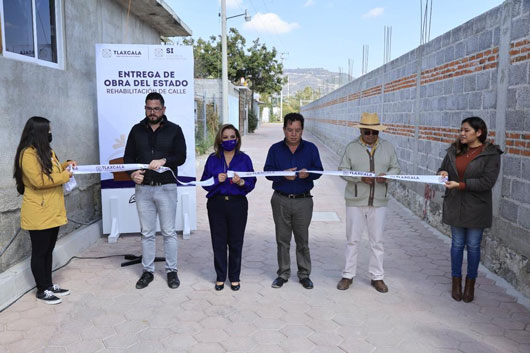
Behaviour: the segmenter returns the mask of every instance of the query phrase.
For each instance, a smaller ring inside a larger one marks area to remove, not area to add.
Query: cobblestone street
[[[249,196],[249,216],[243,252],[241,290],[233,293],[227,285],[220,293],[214,290],[215,275],[206,208],[205,190],[197,189],[197,230],[192,233],[190,240],[179,240],[178,261],[181,284],[178,289],[168,289],[162,263],[157,263],[155,278],[148,288],[137,290],[134,285],[141,273],[141,265],[120,268],[121,257],[93,260],[74,259],[68,266],[54,273],[54,281],[73,292],[58,305],[49,306],[36,302],[34,290],[0,314],[0,353],[53,352],[87,353],[92,352],[343,352],[476,352],[485,353],[530,352],[530,310],[522,305],[481,266],[474,301],[470,303],[455,302],[451,297],[449,240],[395,201],[390,201],[385,236],[385,279],[390,291],[381,295],[370,286],[367,239],[363,238],[357,277],[350,289],[340,292],[336,288],[344,263],[345,231],[344,182],[338,177],[322,176],[313,190],[315,209],[310,231],[313,290],[304,290],[296,277],[293,239],[291,253],[293,275],[281,289],[270,288],[277,268],[275,235],[270,202],[272,190],[270,181],[260,177],[255,190]],[[265,124],[254,133],[244,137],[242,148],[252,158],[255,170],[262,170],[268,147],[284,137],[279,124]],[[105,237],[81,256],[100,256],[141,252],[140,237],[136,235],[121,236],[117,244],[108,244]],[[306,133],[305,137],[318,145],[325,170],[336,170],[339,157]],[[197,175],[201,175],[206,156],[198,157]],[[162,254],[162,239],[158,238],[157,251]]]

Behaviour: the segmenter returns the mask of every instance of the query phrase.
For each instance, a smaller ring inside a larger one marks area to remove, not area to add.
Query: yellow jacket
[[[36,151],[32,146],[24,150],[21,156],[22,178],[25,188],[21,210],[21,228],[27,230],[42,230],[57,227],[67,223],[67,219],[62,184],[69,181],[69,172],[65,169],[68,163],[60,164],[54,152],[52,150],[52,171],[51,176],[53,181],[44,174],[38,160],[38,156]]]

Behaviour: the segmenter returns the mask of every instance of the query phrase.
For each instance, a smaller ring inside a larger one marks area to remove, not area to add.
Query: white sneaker
[[[62,302],[61,298],[56,297],[53,292],[49,290],[45,290],[45,291],[36,295],[37,300],[41,301],[47,304],[58,304]]]
[[[70,294],[70,291],[67,289],[60,288],[59,285],[54,284],[52,287],[48,288],[48,291],[50,291],[56,296],[65,296]]]

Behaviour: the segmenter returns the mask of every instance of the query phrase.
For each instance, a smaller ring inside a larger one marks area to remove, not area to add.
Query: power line
[[[281,38],[278,34],[279,33],[273,32],[268,33],[266,32],[260,33],[255,30],[254,31],[259,39],[260,35],[262,35],[266,37],[268,42],[272,43],[272,47],[277,47],[282,46],[280,47],[284,50],[288,48],[289,47],[285,46]],[[252,0],[249,0],[250,5],[255,13],[259,12],[257,8]],[[266,3],[263,0],[263,4],[267,13],[272,13],[269,9]],[[275,36],[273,37],[275,38],[270,37],[269,35]],[[279,52],[280,48],[276,48]],[[277,42],[276,46],[274,43]]]

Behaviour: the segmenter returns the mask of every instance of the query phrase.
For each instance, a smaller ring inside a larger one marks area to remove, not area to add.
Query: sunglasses
[[[373,135],[377,136],[379,133],[379,131],[375,130],[366,129],[364,130],[363,131],[363,135],[369,136],[367,135]]]

